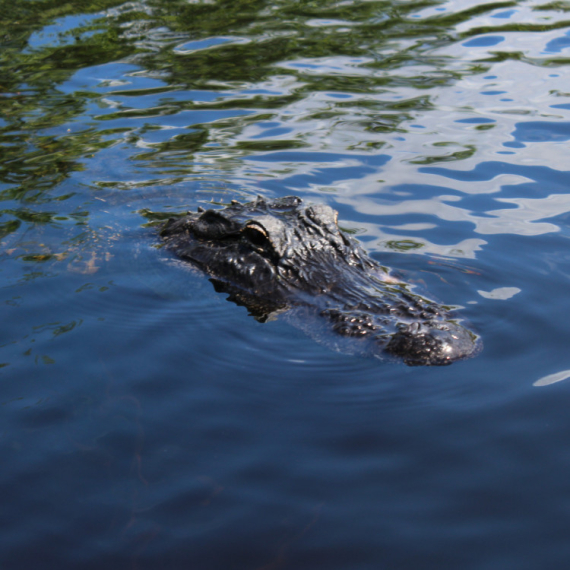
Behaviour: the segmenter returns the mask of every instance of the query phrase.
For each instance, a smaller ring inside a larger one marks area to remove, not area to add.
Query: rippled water
[[[150,0],[146,2],[23,0],[3,5],[0,26],[0,262],[3,321],[0,344],[1,568],[252,569],[560,569],[569,561],[570,461],[568,314],[570,191],[570,5],[565,2],[370,1]],[[282,319],[262,324],[215,292],[208,280],[158,247],[156,220],[203,205],[255,198],[257,194],[270,198],[293,194],[337,208],[342,227],[356,234],[371,255],[440,301],[457,306],[484,340],[479,357],[444,368],[415,368],[340,354],[314,342]]]

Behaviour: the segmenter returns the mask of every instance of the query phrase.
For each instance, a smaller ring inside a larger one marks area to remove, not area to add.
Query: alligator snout
[[[395,333],[386,347],[386,351],[402,358],[406,364],[413,366],[422,365],[448,365],[455,361],[474,356],[480,348],[477,338],[472,332],[458,324],[448,321],[431,320],[416,322],[401,326],[400,330]]]

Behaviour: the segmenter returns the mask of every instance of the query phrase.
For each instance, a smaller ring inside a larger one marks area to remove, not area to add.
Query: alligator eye
[[[253,245],[257,247],[263,247],[268,241],[268,236],[264,228],[258,225],[251,225],[251,224],[242,229],[242,234],[248,238],[249,242]]]

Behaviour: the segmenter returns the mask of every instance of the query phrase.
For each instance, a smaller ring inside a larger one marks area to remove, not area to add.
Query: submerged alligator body
[[[339,341],[333,343],[336,348],[373,356],[397,357],[409,365],[444,365],[473,356],[479,351],[481,345],[479,337],[454,320],[446,308],[411,291],[411,287],[389,275],[386,269],[366,254],[357,242],[340,230],[337,224],[337,212],[328,206],[316,204],[306,205],[299,197],[292,196],[269,201],[259,197],[255,202],[243,204],[234,201],[225,209],[200,211],[166,222],[161,233],[166,244],[176,255],[198,267],[210,276],[217,291],[229,292],[229,299],[248,308],[251,314],[263,322],[273,314],[297,310],[297,324],[313,336],[322,338],[325,332]],[[318,321],[313,331],[307,321]]]

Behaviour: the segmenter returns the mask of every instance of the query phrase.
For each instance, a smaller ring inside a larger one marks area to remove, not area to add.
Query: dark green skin
[[[293,196],[270,201],[260,198],[244,205],[234,201],[229,207],[217,210],[202,210],[167,222],[161,232],[166,245],[179,257],[192,263],[211,277],[217,290],[229,293],[229,299],[247,307],[258,320],[264,321],[273,313],[297,309],[304,317],[316,314],[322,318],[328,330],[351,340],[351,351],[379,357],[398,357],[409,365],[443,365],[474,356],[482,348],[479,337],[453,319],[446,308],[412,292],[410,286],[391,277],[384,267],[367,255],[356,241],[340,230],[337,224],[337,212],[325,205],[305,205],[300,198]]]

